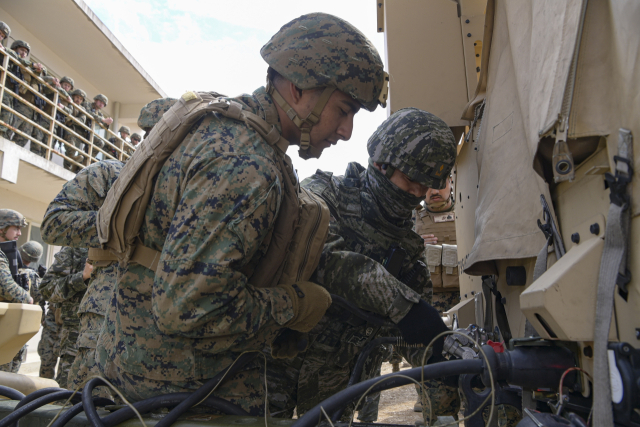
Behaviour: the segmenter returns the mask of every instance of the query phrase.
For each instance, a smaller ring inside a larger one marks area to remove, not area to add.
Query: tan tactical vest
[[[224,99],[217,93],[201,92],[186,92],[154,127],[149,136],[139,147],[125,165],[108,194],[97,215],[97,231],[103,250],[90,250],[89,259],[104,261],[116,258],[124,267],[130,262],[135,262],[155,271],[162,253],[142,245],[138,236],[145,216],[146,209],[154,189],[154,179],[167,159],[182,142],[193,125],[205,114],[214,113],[243,122],[262,136],[269,145],[282,144],[282,137],[276,127],[249,111],[243,111],[242,105],[232,100]],[[249,282],[256,287],[270,287],[285,283],[291,284],[297,281],[308,280],[318,263],[328,232],[330,214],[325,202],[311,192],[301,191],[288,156],[278,156],[278,165],[283,177],[283,198],[267,252],[250,275]]]
[[[430,272],[434,292],[444,292],[459,291],[459,278],[455,222],[455,215],[453,211],[442,213],[432,213],[420,206],[416,211],[416,233],[420,235],[429,234],[435,235],[438,239],[438,245],[426,245],[425,248],[427,262]]]

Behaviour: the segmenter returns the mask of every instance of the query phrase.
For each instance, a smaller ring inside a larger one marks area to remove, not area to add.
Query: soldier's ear
[[[289,95],[291,98],[292,104],[298,104],[302,98],[302,90],[295,86],[295,84],[289,81],[287,81],[287,91]]]

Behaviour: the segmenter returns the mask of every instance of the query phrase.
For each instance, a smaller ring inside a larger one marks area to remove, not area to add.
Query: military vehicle
[[[485,425],[479,412],[493,404],[512,405],[522,417],[519,426],[640,426],[640,261],[638,252],[640,195],[633,142],[640,134],[640,3],[632,0],[377,0],[378,30],[386,35],[386,63],[390,75],[389,112],[415,106],[444,118],[460,141],[455,172],[456,222],[462,302],[447,313],[448,320],[461,334],[448,340],[448,351],[463,358],[425,367],[424,376],[432,378],[460,373],[459,385],[466,402],[467,426]],[[388,377],[354,385],[327,400],[297,420],[268,420],[269,425],[315,426],[326,412],[330,416],[373,386],[373,391],[408,384],[406,378]],[[96,411],[89,397],[93,384],[84,388],[85,399],[65,414],[87,413],[71,420],[74,424],[110,426],[135,416],[127,407],[111,414]],[[267,420],[248,417],[192,417],[178,424],[206,421],[211,425],[262,424]],[[202,397],[167,396],[163,404],[170,406],[207,396],[206,389]],[[135,404],[141,411],[162,406],[162,401]],[[170,424],[175,418],[154,419],[145,415],[145,422]],[[402,372],[419,380],[421,367]],[[28,413],[14,410],[11,423]],[[16,406],[2,406],[3,417]],[[34,414],[52,417],[41,407]],[[33,414],[24,420],[35,423]],[[480,341],[477,347],[468,337]]]

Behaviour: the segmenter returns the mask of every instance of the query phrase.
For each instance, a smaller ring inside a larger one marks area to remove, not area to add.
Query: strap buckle
[[[618,206],[626,208],[630,202],[630,198],[627,192],[627,185],[631,182],[634,171],[630,160],[616,155],[613,158],[616,163],[621,162],[627,164],[628,171],[626,174],[622,172],[616,167],[616,171],[615,176],[610,173],[605,173],[605,178],[610,190],[610,202]]]

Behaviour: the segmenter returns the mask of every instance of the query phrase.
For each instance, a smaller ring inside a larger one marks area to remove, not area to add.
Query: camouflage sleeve
[[[153,288],[153,313],[157,324],[163,333],[199,338],[242,333],[254,334],[264,325],[275,321],[281,325],[293,318],[291,301],[282,288],[256,288],[248,284],[248,278],[241,271],[243,266],[252,259],[274,223],[279,209],[281,188],[280,179],[273,164],[263,157],[244,155],[225,155],[189,167],[189,179],[184,185],[181,199],[169,228],[156,272]]]
[[[62,246],[100,248],[96,227],[97,212],[102,204],[112,184],[118,176],[122,166],[121,162],[109,161],[101,161],[83,169],[70,181],[65,184],[60,192],[50,204],[45,214],[41,227],[42,236],[47,243]]]
[[[25,303],[28,302],[29,294],[17,284],[14,280],[9,267],[9,263],[4,253],[0,252],[0,298],[5,302],[21,302]]]
[[[70,299],[78,293],[86,290],[87,286],[82,276],[84,271],[75,272],[73,268],[73,248],[67,247],[63,247],[55,256],[54,262],[48,270],[41,282],[40,292],[43,297],[49,301],[55,303],[60,303]]]
[[[409,311],[415,302],[419,301],[421,295],[394,277],[378,262],[362,254],[344,250],[344,240],[336,234],[330,233],[326,243],[318,266],[311,280],[323,286],[331,293],[342,297],[364,309],[388,317],[395,323],[399,322]]]

